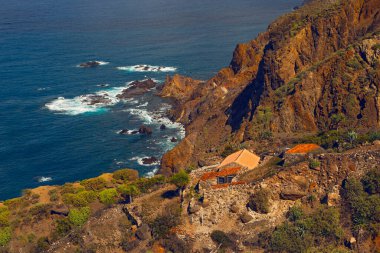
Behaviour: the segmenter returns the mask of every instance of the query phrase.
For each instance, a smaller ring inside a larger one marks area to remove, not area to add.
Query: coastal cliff
[[[220,154],[226,145],[251,145],[249,141],[256,140],[266,136],[274,136],[277,143],[290,134],[305,135],[335,129],[349,129],[366,130],[380,128],[380,93],[379,88],[380,32],[380,2],[376,0],[346,1],[320,1],[316,0],[309,3],[287,15],[282,16],[271,24],[266,31],[250,42],[237,45],[229,66],[223,69],[208,81],[202,82],[183,77],[176,76],[166,81],[162,95],[168,97],[181,98],[175,110],[170,113],[173,119],[186,125],[187,136],[178,146],[163,156],[160,172],[167,175],[185,166],[196,165],[198,161],[211,160],[216,155]],[[187,156],[181,156],[185,152]]]

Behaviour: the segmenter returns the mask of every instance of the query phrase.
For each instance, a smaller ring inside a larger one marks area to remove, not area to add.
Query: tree
[[[188,183],[189,185],[190,179],[189,174],[184,171],[185,170],[180,170],[179,172],[175,174],[170,178],[170,182],[175,185],[177,186],[177,190],[180,191],[181,201],[183,200],[183,191]]]
[[[138,171],[131,169],[124,169],[116,171],[113,174],[113,178],[117,180],[121,180],[125,182],[128,181],[133,181],[138,179],[139,178],[139,174]]]
[[[140,194],[140,190],[136,184],[130,184],[126,185],[123,185],[119,186],[118,191],[121,193],[124,198],[127,196],[129,197],[129,201],[131,204],[133,200],[132,197],[137,195]]]

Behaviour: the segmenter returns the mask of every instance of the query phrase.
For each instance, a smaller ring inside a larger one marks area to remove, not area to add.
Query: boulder
[[[243,223],[247,223],[251,221],[253,218],[249,213],[245,213],[241,214],[240,218]]]
[[[116,96],[117,98],[121,99],[125,99],[133,97],[139,95],[141,95],[147,92],[152,88],[154,88],[157,83],[151,79],[146,79],[148,80],[139,81],[135,81],[129,84],[128,88],[124,89],[121,93]]]
[[[163,123],[160,127],[160,130],[165,130],[166,128],[166,127]]]
[[[149,226],[146,224],[142,224],[137,230],[135,234],[138,239],[143,241],[144,240],[152,239],[151,238],[151,232]]]
[[[145,165],[149,165],[155,163],[159,162],[158,161],[158,160],[157,158],[152,156],[152,157],[143,158],[142,161],[143,164]]]
[[[302,191],[293,189],[285,189],[281,191],[280,195],[281,199],[286,200],[293,200],[293,201],[301,198],[307,195],[306,194],[306,193]]]
[[[153,131],[152,130],[151,128],[143,125],[139,128],[138,132],[141,134],[151,135]]]
[[[171,142],[177,142],[178,140],[174,137],[172,137],[171,140]]]

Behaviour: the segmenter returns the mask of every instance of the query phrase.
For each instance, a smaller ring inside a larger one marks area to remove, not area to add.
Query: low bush
[[[59,200],[59,196],[58,191],[57,189],[53,189],[48,192],[48,193],[50,197],[50,201],[55,202]]]
[[[300,219],[304,216],[304,213],[301,207],[299,206],[292,206],[287,213],[287,215],[286,215],[289,220],[290,221],[294,222]]]
[[[308,250],[315,246],[319,246],[321,242],[325,242],[328,245],[336,245],[341,239],[343,235],[343,230],[340,224],[340,214],[338,208],[323,206],[316,211],[306,216],[297,208],[291,209],[289,210],[288,217],[292,222],[287,222],[277,227],[270,238],[268,248],[274,252],[309,252]]]
[[[378,185],[374,185],[378,179],[377,178],[377,172],[370,171],[363,177],[362,182],[355,178],[351,178],[346,181],[343,186],[344,190],[343,195],[344,199],[351,211],[351,218],[354,226],[354,230],[357,231],[361,228],[368,230],[375,234],[379,233],[380,229],[376,229],[377,225],[380,221],[380,195],[376,193]],[[375,194],[368,194],[373,192]]]
[[[155,239],[159,239],[163,238],[168,235],[171,229],[175,227],[180,224],[180,210],[179,206],[177,207],[171,208],[166,210],[166,213],[159,215],[150,223],[150,228],[151,226],[153,236]]]
[[[74,225],[79,227],[83,225],[88,219],[90,215],[90,208],[88,207],[84,207],[76,209],[71,209],[68,216],[69,221]]]
[[[270,195],[269,191],[268,191],[264,189],[261,189],[257,191],[257,192],[250,196],[249,202],[248,205],[251,209],[259,213],[269,213],[270,211],[270,200],[269,195]]]
[[[110,189],[106,189],[100,192],[99,194],[99,198],[102,203],[106,205],[111,205],[117,202],[118,193],[116,189],[112,188]]]
[[[312,159],[309,161],[309,166],[311,169],[315,169],[319,167],[320,167],[321,164],[318,160]]]
[[[39,203],[31,207],[29,211],[31,215],[38,218],[41,217],[47,216],[49,213],[50,209],[52,206],[51,204],[47,204]]]
[[[375,169],[368,172],[362,179],[362,184],[364,188],[367,193],[372,194],[380,193],[380,167],[379,169]]]
[[[71,205],[77,207],[81,207],[86,206],[91,203],[95,201],[97,198],[97,193],[91,190],[89,191],[81,191],[77,193],[68,193],[63,195],[63,202],[68,205]]]
[[[227,147],[226,145],[223,151],[222,150],[221,156],[224,158],[235,152],[239,150],[240,149],[236,146],[231,145],[227,145]]]
[[[145,193],[149,191],[150,190],[163,185],[166,183],[166,180],[164,176],[162,175],[156,175],[156,176],[149,178],[140,178],[135,181],[135,183],[141,192]]]
[[[9,217],[10,213],[8,207],[6,206],[2,207],[0,207],[0,228],[5,226],[9,226]]]
[[[137,170],[129,169],[123,169],[121,170],[115,171],[113,174],[113,178],[117,180],[121,180],[125,182],[128,181],[133,181],[139,178],[139,174]]]
[[[64,219],[60,219],[56,220],[56,224],[55,233],[59,236],[64,236],[68,234],[71,231],[72,227],[71,223],[70,223],[69,219],[65,218]]]
[[[234,249],[235,247],[236,246],[234,241],[224,232],[219,230],[213,230],[211,234],[211,238],[219,247],[219,244],[221,248],[227,248]]]
[[[100,191],[106,187],[106,182],[104,178],[98,177],[97,178],[93,178],[81,181],[80,184],[85,187],[86,190]]]
[[[12,231],[10,227],[2,227],[4,228],[0,228],[0,246],[6,246],[11,239],[12,233]]]

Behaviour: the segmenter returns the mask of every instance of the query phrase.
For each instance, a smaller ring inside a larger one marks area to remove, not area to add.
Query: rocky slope
[[[270,25],[267,31],[248,43],[237,45],[231,63],[208,81],[202,82],[179,76],[167,79],[161,94],[166,97],[173,97],[177,103],[176,110],[171,112],[172,118],[185,124],[188,135],[177,147],[166,154],[162,159],[161,173],[169,174],[185,166],[209,159],[220,153],[227,144],[239,144],[268,135],[276,136],[276,142],[291,133],[303,134],[316,132],[322,130],[351,128],[360,129],[380,129],[380,80],[379,76],[380,44],[380,2],[376,0],[345,1],[335,0],[314,0],[299,9],[281,17]]]

